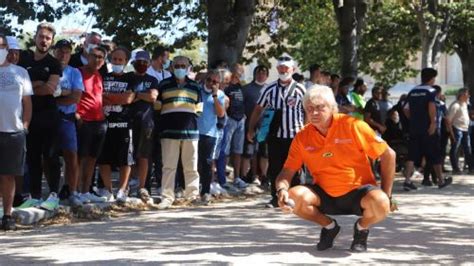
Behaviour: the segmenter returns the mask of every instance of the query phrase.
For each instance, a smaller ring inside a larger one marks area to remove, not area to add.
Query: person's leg
[[[245,119],[240,120],[242,121],[236,121],[236,127],[234,133],[233,140],[232,138],[231,150],[233,158],[234,178],[238,177],[242,179],[241,166],[242,168],[241,162],[241,158],[243,153],[243,149],[245,136],[244,137],[245,131],[244,127],[245,125]]]
[[[12,212],[13,201],[15,192],[15,177],[10,175],[2,175],[0,178],[2,190],[3,210],[3,214],[9,216],[11,216]]]
[[[361,200],[360,204],[363,211],[362,217],[359,221],[359,225],[364,228],[368,228],[373,225],[380,222],[385,219],[388,215],[390,211],[390,202],[388,197],[383,191],[379,189],[375,189],[368,192]]]
[[[199,174],[200,180],[202,184],[201,195],[210,194],[210,187],[212,176],[212,150],[215,144],[216,138],[208,136],[201,135],[199,140],[198,151],[199,156],[198,157],[200,168]]]
[[[182,151],[181,156],[182,162],[185,181],[185,190],[184,195],[186,199],[193,199],[199,195],[199,174],[197,170],[198,150],[198,140],[187,140],[182,142]]]
[[[472,160],[472,154],[470,142],[470,137],[467,131],[463,131],[462,134],[462,141],[461,141],[463,148],[464,153],[465,163],[469,168],[470,173],[471,172],[474,170],[474,166]]]
[[[28,169],[29,181],[29,193],[31,193],[32,198],[39,199],[41,198],[42,186],[42,177],[43,173],[42,158],[42,144],[41,131],[36,129],[35,127],[30,127],[30,131],[27,137],[27,151],[26,156]]]
[[[462,136],[462,132],[454,127],[452,127],[454,136],[454,141],[455,142],[451,143],[450,154],[450,159],[453,171],[457,173],[461,171],[459,167],[458,160],[458,153],[461,143]]]
[[[139,189],[144,188],[147,176],[148,170],[148,158],[137,158],[137,173],[139,181]]]
[[[89,192],[89,188],[91,184],[92,179],[94,172],[95,167],[96,159],[97,158],[89,156],[85,156],[80,158],[81,179],[82,183],[81,188],[81,193],[87,193]]]
[[[218,154],[218,158],[216,161],[216,169],[218,181],[220,185],[224,185],[226,182],[226,165],[225,160],[226,162],[226,156],[225,154],[227,146],[226,142],[227,134],[227,130],[228,129],[224,128],[222,137],[220,145],[220,149],[218,149],[217,154]]]
[[[175,197],[174,192],[176,171],[178,159],[180,153],[181,147],[181,141],[172,139],[161,139],[162,157],[163,166],[162,185],[161,183],[162,191],[163,201],[168,201],[170,204],[174,202]]]
[[[102,178],[103,183],[105,188],[110,192],[112,192],[112,187],[113,189],[112,182],[112,178],[111,180],[112,173],[111,166],[106,164],[100,164],[99,167],[99,172]]]
[[[78,157],[76,151],[72,151],[64,150],[63,152],[63,156],[65,163],[65,178],[67,183],[69,187],[70,192],[74,192],[77,191],[78,185],[78,173],[79,175],[78,166]]]
[[[323,227],[329,225],[333,220],[318,209],[321,204],[321,200],[319,196],[313,191],[307,187],[299,185],[301,186],[296,186],[289,189],[289,198],[295,201],[295,206],[293,209],[293,213],[302,218],[306,220],[314,222]]]
[[[131,166],[125,165],[127,166],[124,166],[120,167],[119,188],[120,190],[125,191],[127,187],[131,171]]]

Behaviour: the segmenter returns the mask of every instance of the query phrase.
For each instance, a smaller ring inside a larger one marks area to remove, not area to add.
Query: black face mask
[[[148,68],[148,64],[136,63],[133,64],[135,70],[136,70],[137,73],[142,74],[146,73],[146,72]]]

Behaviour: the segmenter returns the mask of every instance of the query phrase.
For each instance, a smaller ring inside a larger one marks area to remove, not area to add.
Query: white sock
[[[326,226],[324,226],[325,229],[330,230],[334,228],[335,226],[336,225],[334,220],[332,220],[332,222]]]
[[[365,228],[361,226],[359,222],[357,222],[357,230],[361,231],[362,230],[366,230],[369,228]]]

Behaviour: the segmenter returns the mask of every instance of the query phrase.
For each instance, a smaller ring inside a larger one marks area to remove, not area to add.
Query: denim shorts
[[[59,124],[58,132],[58,136],[59,148],[62,150],[77,152],[78,147],[77,140],[77,135],[76,126],[75,122],[72,121],[64,118],[61,118]]]
[[[228,157],[231,153],[236,154],[241,154],[243,153],[245,134],[245,117],[239,121],[233,119],[229,117],[226,126],[227,131],[227,135],[225,139],[226,144],[226,148],[225,153]]]

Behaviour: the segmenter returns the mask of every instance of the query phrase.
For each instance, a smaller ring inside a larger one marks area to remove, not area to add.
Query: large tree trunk
[[[463,78],[464,87],[468,88],[470,90],[470,94],[474,96],[474,47],[471,45],[465,44],[467,45],[461,46],[460,46],[456,49],[455,49],[457,53],[460,58],[462,66]]]
[[[367,10],[367,4],[365,0],[334,0],[333,3],[337,21],[338,21],[340,37],[341,60],[342,64],[341,69],[341,73],[343,77],[349,77],[347,76],[357,77],[358,73],[358,64],[357,53],[362,30],[363,29]]]
[[[238,62],[242,55],[250,28],[251,23],[255,13],[256,5],[255,0],[207,0],[208,18],[208,58],[209,66],[213,66],[218,60],[224,60],[230,65]]]

